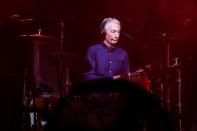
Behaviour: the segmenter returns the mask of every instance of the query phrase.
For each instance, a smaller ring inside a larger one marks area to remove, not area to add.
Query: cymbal
[[[178,40],[182,40],[186,38],[187,37],[183,34],[179,34],[169,33],[162,33],[162,34],[156,37],[155,39],[158,40],[156,39],[161,40],[167,40],[171,41]]]
[[[165,45],[169,44],[172,45],[177,44],[186,40],[186,37],[184,35],[170,34],[168,34],[164,33],[156,37],[152,38],[147,41],[147,45],[149,46],[156,45]]]
[[[56,37],[52,36],[48,36],[40,34],[31,34],[29,35],[25,34],[23,35],[19,35],[19,37],[30,39],[37,40],[58,40]]]
[[[69,67],[72,71],[72,69],[75,70],[88,70],[89,68],[89,64],[85,61],[86,60],[82,58],[75,54],[74,54],[67,52],[52,52],[54,53],[50,53],[49,58],[53,64],[54,63],[55,65],[59,65],[61,63],[64,65],[62,66]]]

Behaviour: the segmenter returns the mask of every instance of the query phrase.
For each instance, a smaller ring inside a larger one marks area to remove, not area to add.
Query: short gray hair
[[[107,17],[109,18],[105,18],[102,22],[100,26],[100,31],[102,35],[105,31],[106,24],[111,22],[115,22],[117,24],[121,27],[121,24],[119,20],[115,18],[111,17]]]

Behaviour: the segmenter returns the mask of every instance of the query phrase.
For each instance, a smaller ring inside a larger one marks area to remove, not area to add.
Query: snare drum
[[[138,83],[138,84],[142,85],[145,89],[146,91],[150,92],[151,90],[151,80],[150,82],[148,74],[144,71],[139,71],[141,72],[128,73],[128,74],[123,76],[123,79],[129,80],[129,81]]]

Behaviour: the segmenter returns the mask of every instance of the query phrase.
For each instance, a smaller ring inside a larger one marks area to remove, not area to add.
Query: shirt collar
[[[108,50],[111,51],[112,51],[117,47],[113,46],[112,48],[110,48],[103,42],[102,41],[102,46]]]

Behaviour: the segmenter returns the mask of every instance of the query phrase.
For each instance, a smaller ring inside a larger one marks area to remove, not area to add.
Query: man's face
[[[108,44],[113,45],[117,43],[119,39],[120,33],[120,25],[112,21],[112,22],[106,24],[105,31],[106,33],[105,40]]]

